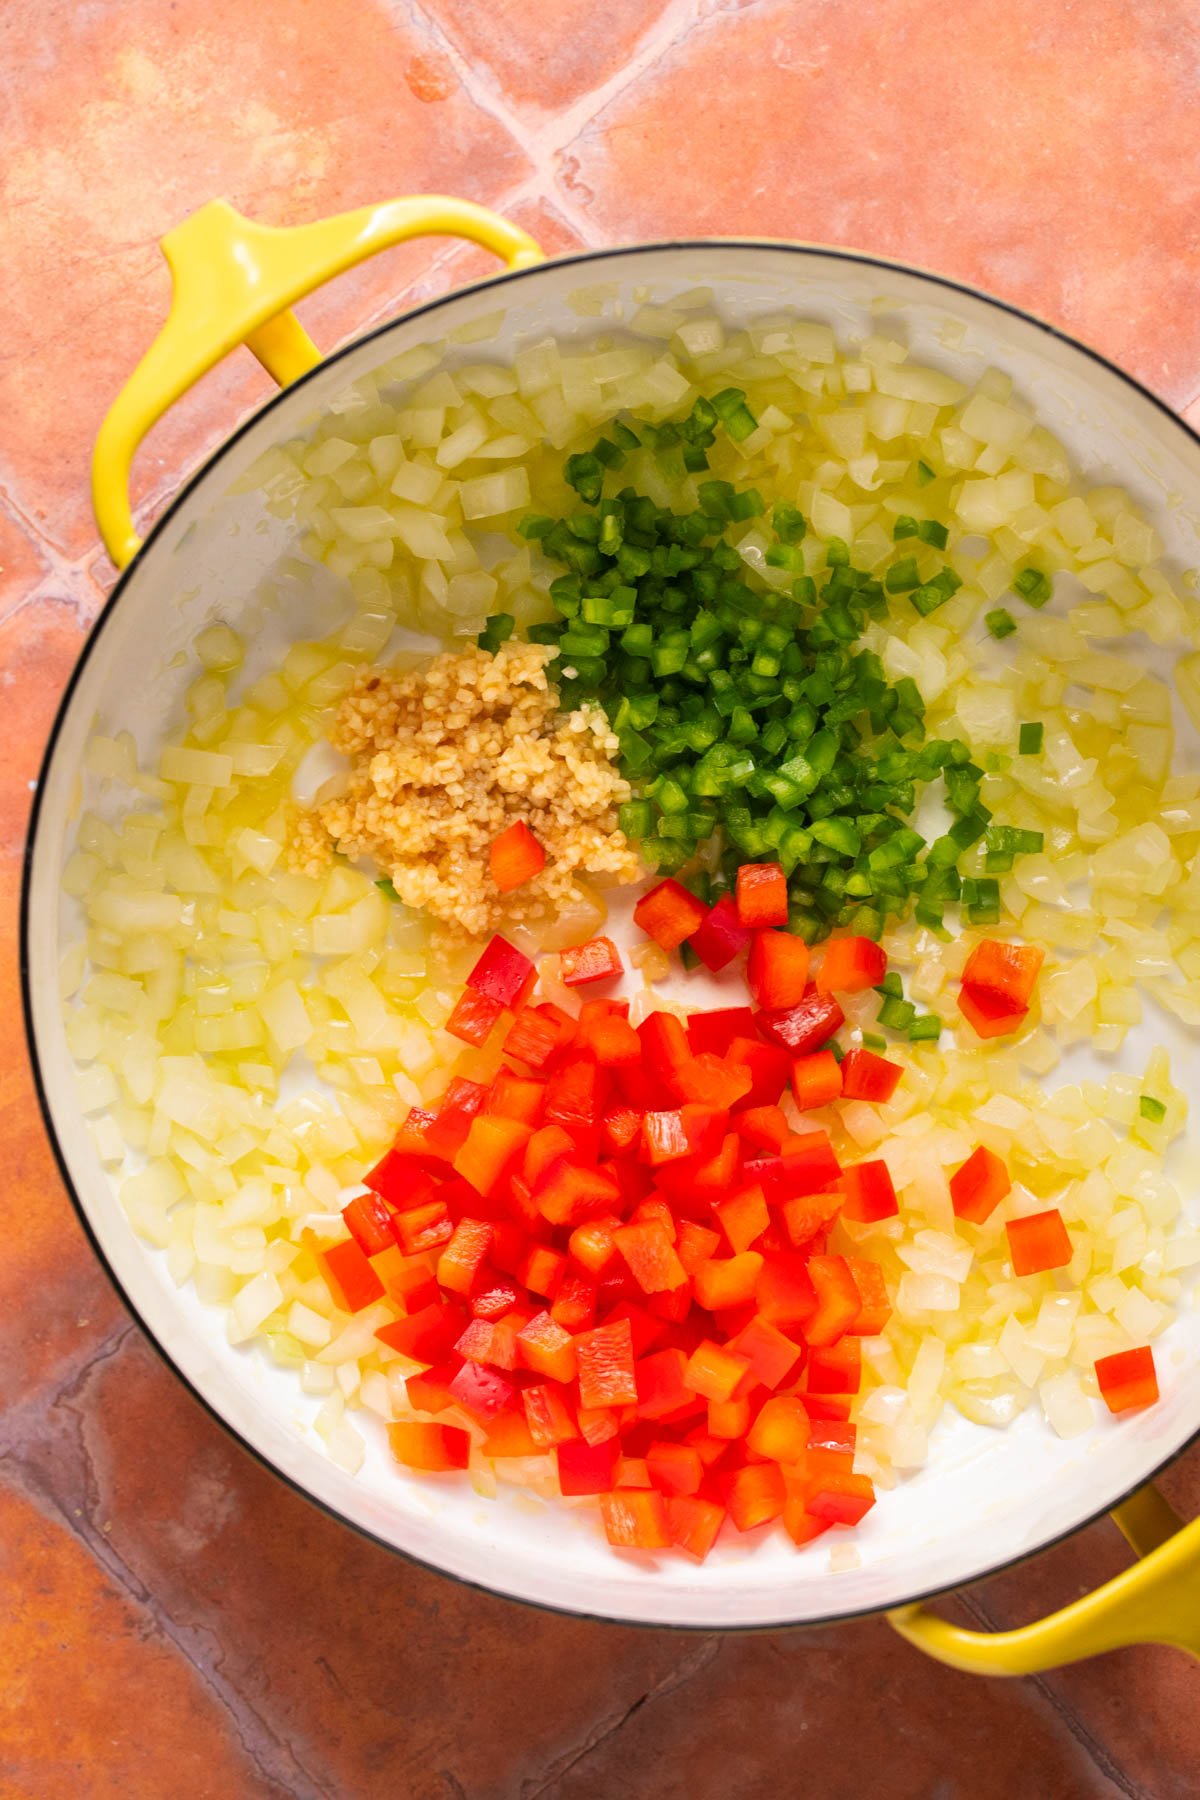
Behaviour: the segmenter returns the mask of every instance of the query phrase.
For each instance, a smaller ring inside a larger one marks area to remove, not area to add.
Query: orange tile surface
[[[87,508],[87,459],[99,417],[161,319],[168,283],[154,243],[163,230],[217,192],[268,222],[297,221],[394,193],[442,188],[507,210],[553,251],[676,233],[795,235],[873,249],[980,282],[1094,341],[1194,418],[1200,415],[1200,117],[1195,104],[1200,17],[1186,1],[1018,0],[1003,8],[895,0],[865,8],[814,0],[614,0],[607,8],[450,0],[88,0],[9,0],[0,11],[0,675],[7,741],[0,767],[0,1008],[16,1013],[16,895],[30,787],[54,709],[108,576]],[[1175,1652],[1131,1651],[1033,1681],[986,1685],[923,1662],[880,1623],[736,1640],[620,1630],[532,1613],[461,1589],[366,1544],[298,1500],[220,1432],[153,1356],[109,1289],[63,1195],[37,1118],[26,1064],[10,1028],[0,1052],[0,1116],[7,1175],[0,1195],[0,1800],[296,1796],[321,1800],[754,1800],[777,1793],[821,1800],[1187,1800],[1200,1790],[1200,1673]],[[487,272],[482,254],[444,243],[393,252],[305,305],[310,329],[331,344],[395,309]],[[268,386],[245,356],[214,373],[153,435],[138,463],[136,497],[144,517]],[[960,1620],[1004,1627],[1072,1597],[1122,1564],[1116,1530],[1105,1524],[952,1603]],[[1200,1511],[1200,1456],[1193,1452],[1167,1479],[1182,1511]]]

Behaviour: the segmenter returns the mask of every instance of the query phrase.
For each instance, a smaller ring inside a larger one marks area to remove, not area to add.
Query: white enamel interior
[[[884,328],[906,337],[916,356],[971,381],[990,363],[1006,371],[1069,448],[1088,481],[1124,484],[1155,518],[1178,568],[1200,565],[1200,444],[1125,379],[1037,324],[982,298],[914,274],[831,253],[734,243],[651,247],[550,265],[452,297],[348,350],[258,416],[205,470],[153,537],[94,633],[46,770],[32,849],[26,951],[34,1042],[55,1131],[74,1189],[110,1268],[144,1325],[211,1408],[270,1464],[344,1519],[437,1568],[516,1598],[617,1619],[711,1627],[796,1623],[892,1606],[1034,1551],[1127,1492],[1200,1430],[1200,1310],[1188,1308],[1158,1344],[1162,1404],[1064,1444],[1030,1413],[1004,1434],[953,1421],[939,1428],[930,1466],[885,1495],[853,1538],[862,1566],[831,1575],[827,1539],[798,1554],[779,1532],[721,1545],[701,1568],[684,1559],[612,1553],[587,1514],[511,1492],[488,1502],[451,1478],[406,1477],[388,1460],[379,1431],[357,1478],[332,1466],[306,1424],[312,1409],[293,1375],[225,1342],[223,1317],[170,1283],[161,1257],[132,1234],[78,1110],[57,995],[57,964],[69,917],[60,901],[60,876],[79,809],[81,748],[91,731],[133,730],[145,760],[181,717],[182,695],[195,670],[186,649],[202,625],[219,616],[254,634],[252,595],[284,546],[284,532],[251,495],[229,496],[232,484],[268,446],[298,434],[354,380],[413,344],[442,339],[468,321],[505,309],[497,337],[448,356],[500,357],[551,332],[591,337],[598,326],[570,308],[571,293],[600,281],[658,299],[708,283],[725,318],[740,322],[785,308],[832,323],[841,339]],[[1195,1061],[1192,1041],[1155,1012],[1127,1048],[1128,1067],[1137,1067],[1156,1040],[1171,1046],[1176,1080],[1187,1086]],[[1180,756],[1195,767],[1198,744],[1180,714]],[[310,634],[314,621],[296,616],[295,636]]]

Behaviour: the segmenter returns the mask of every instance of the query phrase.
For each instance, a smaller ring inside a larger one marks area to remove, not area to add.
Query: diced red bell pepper
[[[869,1223],[897,1215],[899,1210],[897,1197],[887,1165],[881,1160],[871,1160],[851,1165],[844,1170],[842,1180],[845,1197],[842,1211],[845,1218],[854,1222]]]
[[[456,1076],[450,1082],[438,1106],[436,1119],[426,1133],[426,1141],[433,1153],[450,1163],[466,1138],[472,1120],[482,1111],[488,1097],[488,1089],[484,1084]]]
[[[1056,1207],[1008,1221],[1006,1228],[1014,1272],[1019,1277],[1063,1267],[1071,1261],[1072,1247],[1070,1237],[1060,1212]]]
[[[744,1396],[726,1401],[709,1401],[707,1415],[708,1433],[715,1438],[737,1443],[745,1437],[751,1423],[751,1407],[749,1397]]]
[[[767,1400],[761,1408],[747,1436],[747,1447],[756,1454],[778,1464],[797,1464],[803,1459],[808,1448],[812,1429],[808,1415],[800,1398],[793,1395],[777,1395]]]
[[[1116,1414],[1155,1403],[1160,1395],[1152,1347],[1144,1346],[1108,1355],[1095,1361],[1095,1370],[1101,1393],[1110,1412]]]
[[[470,1309],[473,1317],[494,1320],[504,1317],[518,1304],[519,1292],[514,1281],[505,1276],[497,1276],[490,1269],[481,1271],[480,1280],[487,1285],[477,1285],[470,1299]]]
[[[455,1353],[465,1360],[510,1371],[517,1366],[514,1332],[503,1329],[503,1321],[495,1321],[479,1318],[472,1318],[454,1344]]]
[[[744,1187],[716,1206],[716,1214],[731,1248],[735,1252],[749,1250],[768,1228],[770,1216],[764,1193],[760,1185],[753,1183]]]
[[[805,1379],[811,1394],[853,1394],[858,1392],[861,1385],[861,1339],[848,1335],[831,1344],[810,1347]]]
[[[495,1415],[485,1428],[480,1447],[485,1455],[494,1459],[535,1455],[539,1448],[532,1436],[525,1418],[523,1408],[519,1411],[514,1408]]]
[[[756,1315],[734,1336],[727,1341],[726,1349],[734,1356],[746,1360],[755,1379],[772,1391],[780,1387],[794,1373],[803,1354],[802,1348],[787,1337],[770,1321],[761,1315]]]
[[[394,1243],[393,1249],[383,1254],[376,1262],[375,1266],[389,1296],[410,1315],[439,1299],[440,1294],[433,1269],[425,1254],[407,1258]]]
[[[633,1405],[637,1403],[638,1393],[634,1369],[633,1339],[629,1318],[614,1319],[576,1337],[575,1342],[578,1366],[578,1379],[581,1405],[590,1408]]]
[[[815,1428],[816,1422],[837,1422],[844,1423],[849,1421],[852,1402],[850,1396],[842,1394],[816,1393],[808,1389],[802,1396]]]
[[[985,1146],[979,1146],[951,1177],[949,1184],[953,1210],[956,1216],[974,1224],[983,1224],[1011,1190],[1011,1180],[1006,1166],[1001,1158]]]
[[[691,1427],[685,1434],[685,1440],[695,1448],[706,1470],[714,1467],[725,1455],[729,1448],[729,1441],[712,1436],[708,1431],[706,1424]]]
[[[841,1065],[843,1097],[848,1100],[858,1100],[885,1103],[891,1099],[903,1073],[902,1068],[864,1048],[855,1048],[847,1053]]]
[[[536,980],[536,969],[532,960],[499,934],[494,934],[466,979],[466,987],[497,1001],[500,1008],[515,1011],[523,1005]]]
[[[532,1068],[543,1069],[558,1049],[561,1035],[558,1025],[541,1007],[524,1006],[517,1014],[504,1040],[503,1048],[506,1054]]]
[[[763,1255],[754,1251],[744,1251],[726,1259],[713,1258],[697,1267],[692,1278],[698,1303],[707,1310],[715,1311],[741,1304],[753,1298],[757,1281],[763,1266]]]
[[[525,822],[517,821],[497,837],[489,847],[489,867],[492,878],[501,893],[511,892],[528,882],[542,870],[545,864],[545,851]]]
[[[638,1417],[644,1419],[660,1419],[686,1408],[701,1404],[698,1398],[686,1385],[684,1379],[688,1359],[681,1349],[669,1347],[640,1358],[635,1366]]]
[[[641,1044],[643,1061],[647,1071],[665,1083],[676,1070],[691,1059],[693,1052],[683,1022],[674,1014],[660,1010],[648,1014],[636,1029]]]
[[[652,1485],[644,1458],[621,1455],[614,1489],[650,1489]]]
[[[573,1380],[576,1373],[576,1356],[574,1342],[570,1334],[554,1321],[548,1311],[538,1313],[523,1326],[516,1338],[517,1357],[521,1365],[550,1380],[565,1384]]]
[[[815,1517],[807,1511],[803,1479],[798,1471],[784,1470],[785,1500],[782,1518],[784,1529],[797,1547],[802,1547],[831,1528],[833,1520]]]
[[[450,1384],[456,1403],[474,1418],[484,1423],[501,1412],[518,1404],[520,1391],[507,1375],[495,1368],[466,1361]]]
[[[507,1067],[501,1067],[492,1083],[484,1114],[517,1120],[535,1129],[539,1123],[545,1106],[546,1082],[539,1077],[520,1076]]]
[[[695,933],[704,921],[708,911],[704,903],[675,880],[668,878],[658,884],[639,900],[633,911],[633,922],[666,951],[672,951]]]
[[[641,1056],[641,1041],[629,1021],[627,1004],[608,1000],[592,1000],[584,1003],[579,1016],[576,1041],[578,1048],[588,1052],[604,1067],[627,1067],[637,1063]]]
[[[671,1495],[694,1495],[700,1487],[704,1471],[698,1452],[692,1446],[671,1441],[655,1440],[647,1447],[645,1460],[652,1485],[661,1492]]]
[[[756,1027],[765,1036],[797,1057],[822,1048],[845,1021],[844,1012],[834,996],[819,994],[814,986],[799,1002],[787,1009],[761,1012],[756,1015]]]
[[[841,1422],[817,1419],[810,1424],[810,1449],[834,1450],[853,1457],[857,1443],[857,1425],[848,1421]],[[806,1403],[811,1404],[811,1396],[806,1396]]]
[[[688,1101],[719,1109],[732,1110],[749,1092],[753,1084],[752,1072],[743,1064],[736,1064],[710,1053],[700,1053],[672,1072],[671,1083],[675,1095],[682,1101]]]
[[[876,1336],[883,1332],[891,1315],[892,1309],[882,1269],[877,1263],[864,1258],[846,1257],[845,1261],[858,1291],[860,1302],[860,1311],[852,1323],[846,1327],[847,1333],[859,1336]]]
[[[667,1529],[671,1543],[702,1562],[715,1542],[726,1516],[725,1509],[713,1501],[694,1495],[668,1495],[663,1498]]]
[[[594,1447],[618,1438],[619,1431],[618,1412],[613,1408],[591,1408],[579,1407],[577,1417],[580,1431],[585,1442]],[[619,1443],[615,1453],[619,1455]]]
[[[388,1425],[389,1448],[396,1461],[409,1468],[430,1472],[442,1472],[465,1469],[469,1463],[470,1434],[460,1427],[421,1422],[401,1421]]]
[[[1010,1013],[1028,1008],[1045,953],[1035,946],[1019,945],[984,939],[973,950],[963,970],[962,983],[978,997],[986,996],[1004,1004]]]
[[[342,1218],[353,1238],[366,1257],[373,1257],[395,1247],[395,1239],[391,1224],[391,1212],[377,1194],[370,1192],[352,1200],[342,1211]]]
[[[599,1496],[599,1502],[607,1540],[613,1546],[622,1548],[655,1549],[669,1548],[671,1542],[663,1495],[655,1488],[637,1489],[620,1488]]]
[[[817,972],[816,981],[818,992],[825,994],[832,992],[855,993],[877,986],[883,981],[887,964],[886,956],[880,945],[867,937],[855,936],[830,939],[826,944],[821,965]]]
[[[579,1439],[560,1442],[554,1447],[560,1491],[565,1496],[604,1494],[612,1489],[621,1454],[619,1440],[614,1436],[595,1444]]]
[[[405,1254],[414,1255],[438,1248],[448,1242],[454,1229],[445,1200],[435,1199],[426,1204],[399,1212],[393,1218],[393,1229],[400,1247]]]
[[[621,1221],[615,1214],[605,1214],[585,1222],[572,1230],[568,1246],[572,1257],[593,1275],[598,1275],[611,1265],[617,1254],[613,1233]]]
[[[982,990],[976,990],[963,986],[958,995],[959,1010],[981,1039],[989,1039],[1012,1034],[1019,1030],[1029,1018],[1028,1007],[1013,1009],[1009,1003]]]
[[[572,1333],[591,1328],[596,1323],[597,1291],[595,1282],[569,1267],[555,1295],[550,1309],[552,1319],[565,1330]]]
[[[549,1245],[531,1242],[516,1272],[523,1285],[533,1293],[551,1299],[556,1295],[567,1268],[567,1258],[560,1252]]]
[[[433,1364],[442,1360],[453,1347],[465,1325],[465,1315],[460,1307],[435,1302],[410,1315],[378,1327],[375,1334],[382,1343],[415,1361]]]
[[[726,893],[719,898],[709,910],[706,917],[688,940],[691,948],[706,968],[715,973],[728,966],[750,941],[753,931],[741,923],[733,895]]]
[[[740,1110],[733,1122],[738,1134],[751,1146],[768,1151],[779,1150],[790,1133],[786,1118],[781,1108],[774,1103]]]
[[[579,1438],[577,1424],[565,1392],[557,1386],[543,1384],[526,1387],[519,1392],[529,1430],[536,1445],[543,1450],[550,1449]]]
[[[604,1116],[602,1131],[605,1142],[615,1154],[621,1154],[635,1147],[640,1141],[645,1114],[631,1107],[623,1106],[609,1109]]]
[[[647,1300],[647,1309],[656,1317],[676,1325],[682,1325],[690,1316],[692,1300],[692,1286],[689,1278],[678,1288],[660,1291],[649,1296]]]
[[[823,1050],[792,1060],[791,1085],[797,1106],[801,1111],[814,1109],[831,1103],[841,1096],[843,1087],[841,1067],[831,1051]]]
[[[657,1293],[686,1285],[687,1275],[677,1255],[671,1238],[659,1221],[648,1220],[642,1223],[630,1224],[618,1228],[614,1233],[614,1239],[640,1288],[647,1293]]]
[[[764,930],[756,934],[750,953],[747,975],[749,988],[758,1006],[770,1010],[785,1010],[795,1006],[803,999],[808,981],[809,949],[803,939],[781,930]]]
[[[652,1167],[701,1153],[701,1146],[712,1124],[712,1109],[688,1105],[670,1111],[648,1112],[643,1117],[639,1156]]]
[[[797,1249],[812,1245],[812,1240],[825,1230],[841,1209],[843,1197],[840,1193],[827,1191],[819,1194],[798,1194],[784,1201],[779,1209],[790,1243]]]
[[[720,1244],[720,1233],[691,1219],[681,1219],[678,1223],[676,1251],[680,1261],[689,1276],[693,1274],[697,1266],[714,1255]]]
[[[836,1451],[810,1449],[805,1461],[803,1483],[805,1505],[811,1515],[830,1522],[851,1525],[857,1524],[876,1501],[871,1479],[853,1472],[852,1458]]]
[[[619,1191],[616,1183],[606,1171],[563,1158],[555,1161],[539,1178],[533,1189],[533,1198],[542,1215],[553,1225],[573,1227],[591,1218],[600,1217],[618,1210]]]
[[[854,1322],[861,1310],[861,1297],[845,1258],[839,1255],[815,1255],[809,1258],[809,1273],[816,1291],[818,1303],[817,1309],[805,1327],[805,1336],[810,1347],[824,1347],[836,1343]]]
[[[626,1322],[629,1327],[633,1357],[637,1359],[646,1354],[662,1341],[668,1328],[643,1305],[624,1296],[616,1301],[602,1319],[602,1324],[606,1326]]]
[[[526,1144],[522,1164],[522,1175],[533,1191],[548,1169],[563,1158],[571,1158],[575,1152],[575,1141],[564,1126],[557,1124],[543,1125],[534,1131]]]
[[[736,880],[736,901],[739,920],[743,926],[756,930],[785,925],[788,918],[788,901],[787,882],[781,865],[777,863],[746,864],[738,868]]]
[[[456,1402],[450,1385],[461,1366],[461,1360],[456,1356],[406,1377],[404,1383],[409,1403],[415,1410],[437,1414],[446,1410]]]
[[[732,1007],[692,1013],[687,1020],[686,1033],[693,1054],[711,1053],[723,1057],[736,1037],[753,1040],[755,1036],[754,1013],[749,1007]]]
[[[454,1228],[453,1234],[438,1260],[437,1277],[443,1288],[463,1296],[469,1295],[490,1249],[493,1229],[490,1222],[464,1217]]]
[[[779,1045],[762,1043],[759,1039],[738,1037],[731,1043],[726,1053],[727,1061],[747,1067],[752,1077],[752,1084],[742,1103],[746,1109],[755,1109],[777,1104],[788,1083],[792,1059]]]
[[[767,1256],[756,1284],[755,1301],[762,1316],[781,1329],[785,1334],[801,1332],[817,1309],[817,1296],[807,1267],[807,1258],[791,1252],[781,1252]]]
[[[567,987],[581,986],[619,976],[623,971],[623,965],[616,945],[607,936],[599,936],[581,945],[564,950],[561,955],[561,979]]]
[[[385,1290],[382,1282],[358,1243],[351,1237],[318,1253],[318,1259],[335,1302],[347,1312],[356,1313],[383,1296]]]
[[[466,1140],[454,1158],[453,1169],[481,1195],[492,1196],[525,1147],[532,1133],[532,1127],[521,1120],[485,1113],[473,1119]]]
[[[670,1193],[680,1206],[687,1204],[692,1206],[715,1203],[717,1197],[728,1192],[736,1180],[740,1161],[741,1141],[736,1132],[726,1132],[712,1151],[701,1148],[693,1157],[661,1166],[654,1173],[659,1190]]]
[[[445,1029],[449,1034],[474,1047],[482,1046],[487,1040],[504,1010],[500,1003],[486,994],[478,993],[468,987],[463,990],[446,1022]]]
[[[735,1471],[721,1482],[730,1518],[740,1531],[746,1532],[779,1517],[783,1510],[785,1499],[783,1475],[778,1463],[765,1461],[748,1465]]]
[[[725,1401],[733,1398],[750,1367],[749,1360],[706,1338],[691,1352],[683,1376],[684,1385],[691,1391],[710,1401]]]
[[[810,1126],[788,1138],[781,1147],[774,1174],[768,1179],[767,1187],[782,1195],[819,1192],[831,1186],[841,1178],[842,1168],[835,1155],[827,1132],[817,1127]]]
[[[362,1178],[365,1185],[381,1198],[396,1207],[411,1207],[432,1197],[436,1189],[436,1183],[431,1173],[421,1166],[413,1155],[393,1148],[387,1152],[377,1165]],[[430,1124],[434,1123],[435,1115],[431,1111],[426,1116]]]
[[[602,1114],[609,1077],[591,1056],[571,1054],[548,1077],[545,1116],[548,1122],[563,1124],[568,1128],[598,1125]]]

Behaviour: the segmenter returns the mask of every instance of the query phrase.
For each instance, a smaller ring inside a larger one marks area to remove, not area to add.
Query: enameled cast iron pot
[[[186,220],[162,244],[176,284],[169,320],[106,419],[97,444],[93,493],[101,534],[122,574],[88,641],[55,723],[36,798],[23,895],[23,978],[29,1037],[46,1124],[81,1219],[127,1303],[184,1382],[249,1449],[328,1511],[389,1546],[457,1578],[528,1602],[608,1619],[710,1629],[802,1624],[885,1610],[905,1636],[948,1663],[994,1673],[1022,1673],[1133,1641],[1169,1641],[1200,1655],[1200,1519],[1185,1528],[1147,1481],[1200,1431],[1200,1309],[1186,1309],[1158,1345],[1164,1392],[1160,1405],[1066,1443],[1030,1414],[1004,1434],[948,1426],[929,1466],[886,1496],[855,1535],[862,1567],[830,1575],[822,1546],[798,1555],[787,1542],[719,1548],[704,1566],[615,1555],[579,1513],[508,1496],[486,1503],[466,1485],[403,1476],[375,1446],[358,1477],[347,1477],[297,1428],[294,1377],[226,1344],[222,1316],[176,1288],[124,1217],[80,1113],[58,995],[57,968],[68,917],[60,880],[81,803],[81,752],[92,731],[133,730],[145,766],[181,713],[192,638],[215,615],[234,624],[284,547],[281,528],[237,482],[269,447],[298,436],[348,385],[414,344],[443,341],[481,315],[502,314],[495,337],[469,354],[505,358],[523,342],[594,335],[569,298],[597,282],[659,301],[704,284],[727,322],[785,310],[827,321],[841,335],[885,316],[908,339],[915,357],[972,381],[989,364],[1008,372],[1089,478],[1126,485],[1159,525],[1170,557],[1186,568],[1200,565],[1200,441],[1158,401],[1115,367],[1036,319],[964,286],[868,256],[789,243],[729,240],[647,244],[546,262],[526,234],[478,206],[418,196],[289,230],[265,229],[216,201]],[[384,247],[422,235],[460,235],[497,253],[507,272],[384,325],[323,360],[288,308],[324,280]],[[1042,1548],[1110,1508],[1142,1559],[1105,1587],[1040,1625],[990,1638],[948,1626],[916,1603]],[[239,345],[247,345],[282,386],[187,482],[141,544],[129,515],[128,480],[133,453],[152,423],[211,366]],[[1183,1032],[1168,1044],[1185,1075],[1196,1060]],[[1195,763],[1200,750],[1194,731],[1178,752]]]

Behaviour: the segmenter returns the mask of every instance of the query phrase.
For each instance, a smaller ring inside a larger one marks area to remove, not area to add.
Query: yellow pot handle
[[[211,201],[162,238],[161,247],[172,274],[173,294],[167,321],[108,412],[97,437],[92,466],[93,507],[103,541],[116,566],[124,568],[140,548],[130,512],[129,477],[135,450],[156,420],[208,370],[236,347],[244,343],[282,387],[317,365],[322,356],[288,307],[328,279],[386,248],[425,235],[459,236],[493,251],[512,270],[542,261],[540,246],[522,229],[474,203],[436,195],[420,195],[389,201],[300,226],[273,229],[245,218],[224,200]]]
[[[944,1664],[970,1672],[1002,1676],[1032,1674],[1128,1645],[1153,1642],[1175,1646],[1200,1659],[1200,1518],[1185,1526],[1153,1485],[1147,1485],[1114,1510],[1112,1515],[1141,1560],[1086,1597],[1027,1627],[991,1634],[958,1628],[914,1605],[889,1612],[889,1621],[909,1642]]]

